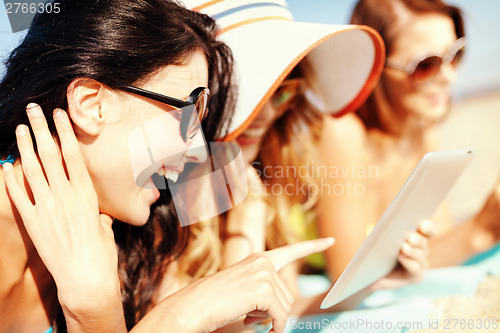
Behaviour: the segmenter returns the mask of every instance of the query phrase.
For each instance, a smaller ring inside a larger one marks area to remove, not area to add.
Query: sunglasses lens
[[[288,103],[297,95],[300,84],[300,81],[297,79],[292,79],[288,81],[290,82],[285,81],[276,91],[273,95],[271,99],[272,103],[275,108],[279,108],[282,107]]]
[[[439,72],[442,61],[441,57],[436,56],[432,56],[424,59],[418,64],[410,78],[417,82],[422,82],[430,79],[436,76]]]
[[[292,98],[293,94],[289,91],[282,91],[285,89],[278,89],[275,93],[272,100],[273,100],[273,104],[275,107],[279,107],[285,104]]]
[[[187,127],[188,133],[187,137],[190,138],[194,136],[199,129],[201,122],[207,115],[208,111],[209,93],[209,89],[205,89],[200,92],[194,106],[194,110],[191,112],[189,120]]]
[[[207,115],[208,111],[209,95],[209,91],[208,89],[204,89],[198,96],[198,97],[195,103],[195,108],[201,122]]]

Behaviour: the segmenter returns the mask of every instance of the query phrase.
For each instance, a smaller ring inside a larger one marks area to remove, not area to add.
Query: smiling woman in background
[[[362,193],[324,196],[320,200],[319,235],[335,235],[338,239],[336,246],[326,252],[326,265],[331,278],[337,279],[423,155],[427,152],[438,149],[434,126],[445,118],[450,108],[451,87],[457,76],[457,68],[463,56],[466,44],[463,19],[460,10],[439,0],[362,0],[357,3],[352,16],[352,23],[371,26],[380,33],[386,45],[387,53],[386,65],[381,78],[373,93],[357,112],[337,120],[330,119],[326,121],[321,147],[322,164],[345,168],[361,168],[365,173],[346,173],[345,177],[331,179],[331,185],[339,184],[362,188]],[[486,249],[498,238],[494,221],[498,218],[499,211],[494,192],[490,201],[479,215],[459,228],[454,228],[450,234],[451,221],[445,206],[441,206],[432,218],[438,227],[439,236],[431,243],[430,265],[457,264],[474,254]]]

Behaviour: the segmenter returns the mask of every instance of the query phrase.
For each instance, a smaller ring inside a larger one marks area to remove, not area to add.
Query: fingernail
[[[16,132],[17,134],[23,136],[21,135],[26,135],[28,133],[28,129],[26,125],[19,125],[16,130]]]
[[[335,238],[331,237],[327,237],[329,238],[324,238],[324,242],[330,244],[334,244],[335,242]]]
[[[417,245],[419,240],[419,237],[417,235],[413,234],[411,234],[408,240],[412,245]]]
[[[406,254],[410,254],[409,253],[411,250],[411,245],[407,243],[404,243],[402,247],[402,251]]]
[[[29,103],[26,108],[27,113],[29,116],[38,115],[41,113],[41,110],[39,105],[35,103]]]
[[[7,162],[8,163],[4,163],[3,166],[3,170],[4,172],[8,172],[8,171],[12,170],[12,164]]]
[[[435,233],[435,228],[434,223],[430,220],[424,220],[421,224],[419,228],[419,231],[427,236],[433,236],[431,235]]]
[[[62,113],[65,112],[61,109],[57,108],[55,109],[54,109],[53,113],[53,117],[57,119],[61,119],[62,118],[64,114]]]

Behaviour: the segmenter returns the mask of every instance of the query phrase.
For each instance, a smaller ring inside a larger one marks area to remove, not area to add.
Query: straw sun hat
[[[285,0],[258,1],[254,0],[180,0],[187,8],[210,16],[216,20],[220,37],[233,51],[238,88],[238,96],[235,113],[228,129],[227,141],[234,139],[245,130],[292,69],[303,59],[307,58],[306,77],[313,94],[312,102],[323,112],[338,116],[357,109],[369,95],[381,74],[385,57],[385,50],[381,37],[371,28],[365,26],[320,24],[314,23],[294,22]]]

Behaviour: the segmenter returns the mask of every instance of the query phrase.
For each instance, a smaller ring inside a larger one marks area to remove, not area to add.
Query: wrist
[[[114,278],[95,281],[87,280],[79,283],[74,281],[70,284],[66,283],[56,283],[59,302],[64,312],[69,315],[74,317],[78,317],[82,314],[99,313],[108,310],[117,311],[118,308],[123,312],[121,297],[120,283],[117,276]]]
[[[206,326],[207,321],[203,319],[204,311],[193,311],[193,304],[186,304],[186,299],[182,293],[183,289],[165,298],[156,305],[152,310],[148,312],[129,333],[170,332],[177,332],[192,333],[205,332],[209,331]]]
[[[106,291],[102,290],[99,294],[90,291],[84,298],[79,295],[72,295],[75,297],[67,297],[60,303],[66,320],[68,332],[98,332],[126,333],[127,331],[121,298],[120,291]]]
[[[470,246],[473,253],[479,253],[493,246],[495,242],[495,236],[493,232],[489,228],[483,227],[486,225],[481,223],[477,223],[471,233],[470,242]]]

